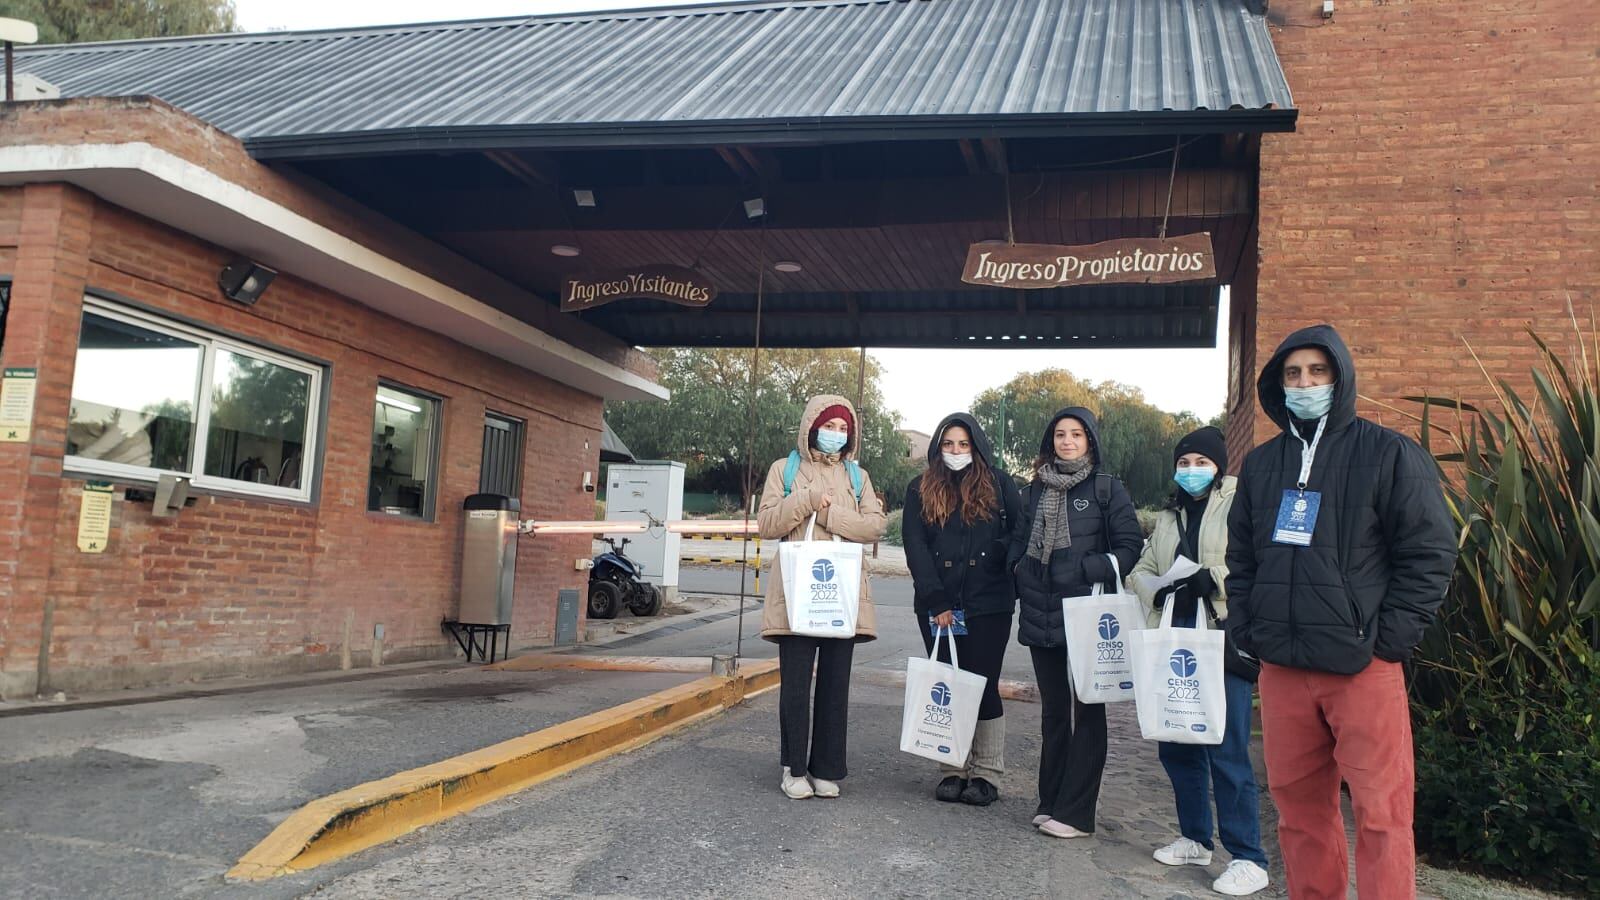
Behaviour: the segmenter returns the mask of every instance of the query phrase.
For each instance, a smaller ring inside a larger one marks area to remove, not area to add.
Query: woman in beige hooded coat
[[[863,569],[855,638],[821,638],[794,634],[789,627],[780,560],[775,553],[769,576],[761,636],[779,644],[782,789],[791,799],[839,796],[838,782],[847,774],[845,761],[850,667],[855,643],[876,639],[875,618],[867,576]],[[816,519],[811,539],[873,543],[882,536],[887,519],[866,471],[859,470],[859,491],[848,466],[859,450],[856,411],[847,399],[834,395],[820,395],[808,401],[796,438],[799,463],[791,484],[784,484],[789,458],[777,459],[768,470],[758,514],[759,535],[766,540],[804,540],[813,515]],[[815,720],[813,724],[811,686],[813,665],[816,669]]]

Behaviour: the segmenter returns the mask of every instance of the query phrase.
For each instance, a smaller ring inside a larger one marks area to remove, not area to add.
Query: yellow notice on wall
[[[34,410],[37,380],[37,370],[32,368],[8,368],[0,372],[0,442],[24,442],[29,441]]]
[[[114,488],[109,483],[97,482],[87,482],[84,487],[79,518],[77,544],[79,550],[88,553],[99,553],[105,550],[109,537]]]

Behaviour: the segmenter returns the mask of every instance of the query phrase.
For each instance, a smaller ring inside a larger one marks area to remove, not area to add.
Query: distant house
[[[911,429],[900,429],[899,433],[905,437],[908,445],[907,458],[917,461],[921,464],[925,464],[932,435]]]

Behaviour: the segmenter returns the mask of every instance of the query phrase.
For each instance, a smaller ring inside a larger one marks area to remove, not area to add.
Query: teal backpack
[[[783,493],[786,498],[790,494],[802,460],[799,450],[795,449],[790,452],[783,475]],[[863,489],[863,478],[862,471],[858,463],[853,460],[844,460],[843,464],[849,476],[858,505],[862,497]]]

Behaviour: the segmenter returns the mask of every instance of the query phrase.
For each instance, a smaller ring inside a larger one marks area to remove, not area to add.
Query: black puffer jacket
[[[1226,590],[1231,610],[1226,625],[1238,648],[1274,664],[1341,674],[1359,673],[1375,655],[1390,661],[1407,660],[1442,603],[1456,559],[1455,536],[1434,463],[1413,440],[1355,415],[1357,381],[1351,355],[1333,327],[1321,325],[1296,331],[1282,343],[1259,377],[1258,394],[1263,410],[1285,431],[1252,451],[1243,464],[1229,521]],[[1281,374],[1285,358],[1296,348],[1321,347],[1337,370],[1333,402],[1306,489],[1322,495],[1310,546],[1302,547],[1272,542],[1283,493],[1297,487],[1304,445],[1288,429],[1299,427],[1309,441],[1316,425],[1295,420],[1287,410]]]
[[[1011,614],[1015,608],[1015,592],[1006,562],[1010,541],[1010,531],[1021,518],[1020,495],[1011,476],[995,470],[993,449],[981,428],[968,413],[955,413],[940,422],[928,449],[929,465],[941,465],[939,442],[947,428],[957,424],[967,429],[972,439],[974,455],[981,457],[998,483],[996,494],[1002,506],[971,525],[964,524],[958,510],[941,527],[924,522],[919,477],[908,488],[903,513],[903,538],[907,561],[914,583],[914,607],[918,615],[935,615],[958,607],[969,617],[1000,613]],[[972,466],[956,474],[957,480],[975,476]]]
[[[1022,518],[1014,528],[1008,561],[1014,574],[1020,605],[1018,641],[1025,646],[1058,647],[1066,645],[1061,598],[1089,594],[1094,583],[1113,590],[1118,571],[1124,576],[1132,570],[1142,552],[1144,537],[1130,496],[1120,480],[1098,471],[1101,454],[1095,416],[1083,407],[1069,407],[1055,413],[1046,429],[1040,454],[1053,456],[1053,432],[1058,421],[1071,416],[1084,424],[1096,462],[1094,474],[1067,492],[1066,505],[1072,546],[1053,552],[1047,567],[1026,553],[1044,487],[1037,478],[1024,492]],[[1119,568],[1114,571],[1107,554],[1115,554]],[[1097,494],[1106,499],[1103,509]]]

